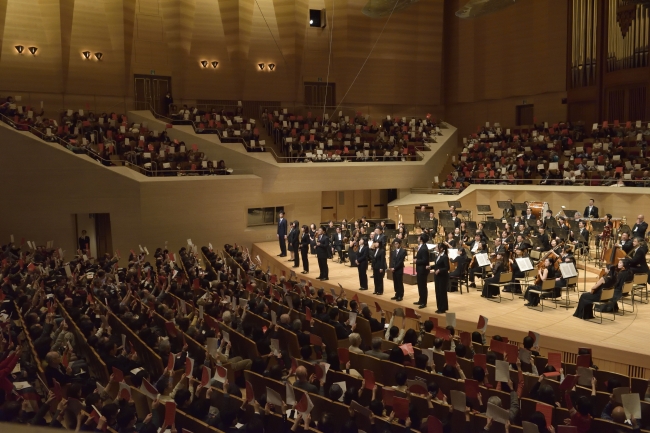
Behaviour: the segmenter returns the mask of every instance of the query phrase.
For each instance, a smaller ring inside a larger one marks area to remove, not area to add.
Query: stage
[[[644,344],[650,321],[650,305],[635,303],[635,313],[629,313],[627,304],[625,316],[617,315],[615,321],[604,320],[602,325],[572,317],[581,292],[571,292],[572,308],[548,308],[546,302],[543,313],[524,306],[524,300],[515,295],[515,301],[504,298],[500,304],[480,297],[481,279],[476,279],[479,290],[470,288],[470,292],[454,292],[448,294],[450,312],[456,312],[457,324],[456,329],[470,332],[475,330],[479,315],[485,315],[489,321],[486,333],[488,337],[499,334],[520,342],[531,330],[540,333],[542,354],[551,351],[576,353],[578,347],[592,347],[594,361],[601,369],[628,374],[627,365],[642,366],[650,365],[650,348]],[[322,282],[316,279],[319,273],[316,257],[311,254],[309,260],[310,274],[301,274],[302,267],[293,269],[293,262],[289,262],[287,257],[277,257],[279,246],[275,241],[252,244],[251,257],[259,255],[264,269],[271,266],[271,272],[280,275],[283,269],[289,277],[291,269],[296,271],[298,282],[302,279],[310,281],[313,286],[327,289],[341,285],[346,290],[348,299],[357,294],[360,301],[369,305],[375,315],[374,302],[378,302],[385,310],[391,311],[397,307],[416,307],[412,303],[418,300],[417,286],[405,285],[404,301],[398,303],[390,300],[394,293],[392,281],[384,279],[384,295],[373,295],[374,288],[370,270],[368,274],[369,290],[359,291],[358,269],[340,264],[335,260],[329,260],[329,280]],[[430,281],[428,306],[423,310],[415,310],[425,318],[437,317],[441,325],[445,325],[445,317],[434,313],[436,309],[434,283]],[[592,268],[588,266],[586,289],[590,288],[597,279],[597,275],[591,272]],[[579,289],[583,290],[584,274],[580,271]],[[410,255],[407,260],[407,266],[412,266]],[[604,318],[613,318],[611,314],[604,314]],[[414,327],[414,322],[407,325]]]

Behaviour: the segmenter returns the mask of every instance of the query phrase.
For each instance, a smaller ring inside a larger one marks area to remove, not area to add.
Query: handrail
[[[430,188],[423,188],[417,187],[419,188],[410,188],[411,194],[433,194],[452,195],[456,195],[460,193],[460,190],[456,188],[445,188],[441,187],[437,188],[432,187]]]

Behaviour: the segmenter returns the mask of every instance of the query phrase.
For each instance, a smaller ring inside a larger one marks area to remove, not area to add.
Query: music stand
[[[536,228],[537,226],[536,219],[524,219],[524,221],[526,221],[527,226],[531,228]]]
[[[556,232],[556,237],[561,237],[559,238],[566,241],[569,237],[569,230],[567,229],[562,229],[558,228]]]
[[[490,205],[477,205],[477,212],[480,217],[481,215],[485,218],[482,218],[485,220],[487,215],[492,215],[491,209]]]
[[[486,221],[484,225],[486,230],[496,231],[497,226],[496,225],[496,220],[489,220],[491,221]]]
[[[578,249],[583,259],[583,265],[584,269],[583,278],[583,292],[587,292],[586,283],[586,276],[587,272],[586,267],[588,255],[584,253],[584,249],[588,247],[586,239],[578,232],[577,234],[574,234],[574,239],[581,245]],[[574,245],[574,247],[574,253],[576,250]]]
[[[546,220],[545,221],[546,225],[546,229],[553,229],[558,227],[557,222],[555,218],[552,217]]]
[[[498,208],[501,209],[509,208],[511,203],[512,202],[506,201],[497,201]]]
[[[423,229],[427,228],[428,229],[433,229],[434,227],[434,222],[436,221],[428,220],[422,220],[420,223],[420,227]]]
[[[459,201],[449,201],[447,202],[449,207],[454,206],[457,211],[460,207],[461,209],[461,202]]]
[[[605,222],[603,221],[591,221],[592,229],[592,234],[594,235],[599,234],[597,235],[602,235],[602,233],[605,227]],[[600,249],[600,245],[596,245],[596,249],[594,261],[595,262],[599,259],[600,255],[599,253]],[[606,246],[602,245],[603,249]]]
[[[468,233],[469,232],[475,232],[477,229],[477,222],[475,221],[466,221],[466,225]]]
[[[574,218],[575,214],[579,211],[575,210],[569,209],[564,209],[564,213],[567,218]]]
[[[513,203],[515,210],[517,210],[521,211],[521,210],[525,211],[528,207],[529,206],[524,203]]]

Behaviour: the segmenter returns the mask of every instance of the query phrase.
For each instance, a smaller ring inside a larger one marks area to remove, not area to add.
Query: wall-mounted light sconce
[[[38,49],[38,48],[33,46],[28,48],[29,52],[33,55],[35,55]]]
[[[274,71],[276,65],[274,64],[269,64],[268,66],[270,70],[270,71]]]
[[[213,68],[217,68],[217,67],[219,63],[218,61],[212,61],[211,63],[213,67]]]
[[[260,70],[264,70],[265,66],[265,64],[263,63],[259,63],[258,66]]]
[[[203,67],[206,68],[208,66],[208,62],[207,60],[203,60],[200,62]]]
[[[15,48],[19,54],[22,54],[24,50],[24,46],[20,45],[16,45],[18,46],[15,46]]]
[[[99,52],[94,54],[96,55],[95,56],[98,61],[102,61],[101,60],[103,57],[103,53]]]
[[[90,51],[86,51],[82,52],[82,54],[87,61],[89,59],[91,54]]]

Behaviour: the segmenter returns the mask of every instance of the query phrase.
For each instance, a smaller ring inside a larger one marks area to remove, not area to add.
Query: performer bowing
[[[413,304],[418,306],[423,309],[426,305],[428,297],[427,278],[430,271],[429,260],[429,253],[427,245],[429,238],[427,234],[421,234],[419,238],[419,244],[415,256],[416,272],[419,298],[417,302]]]

